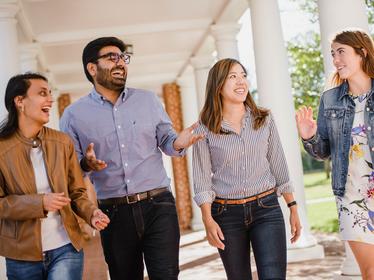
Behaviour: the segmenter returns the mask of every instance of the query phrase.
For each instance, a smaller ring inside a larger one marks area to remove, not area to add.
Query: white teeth
[[[51,108],[47,106],[46,107],[42,107],[42,111],[45,112],[49,112]]]

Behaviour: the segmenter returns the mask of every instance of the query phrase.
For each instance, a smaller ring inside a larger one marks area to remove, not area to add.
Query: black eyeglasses
[[[101,55],[102,56],[97,57],[96,62],[98,59],[105,58],[110,58],[108,59],[115,63],[118,63],[121,58],[125,63],[125,64],[129,64],[130,62],[130,55],[127,54],[123,52],[124,53],[119,53],[109,52],[109,53]]]

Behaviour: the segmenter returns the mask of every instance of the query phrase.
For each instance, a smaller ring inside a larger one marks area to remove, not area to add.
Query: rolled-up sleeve
[[[172,123],[168,115],[163,107],[161,103],[156,96],[152,96],[154,97],[154,101],[156,108],[156,113],[159,117],[159,123],[157,124],[157,128],[156,133],[158,145],[163,152],[167,155],[172,156],[184,156],[187,149],[175,150],[173,145],[178,135],[172,127]]]
[[[269,115],[269,133],[267,158],[269,162],[271,172],[274,177],[276,181],[277,194],[280,195],[283,193],[290,193],[294,191],[292,184],[289,177],[289,173],[286,160],[277,129],[272,115]]]
[[[212,169],[211,160],[208,142],[208,138],[204,138],[193,145],[193,183],[195,196],[194,197],[195,201],[199,206],[204,203],[212,203],[215,198],[215,193],[212,189]],[[196,130],[196,134],[201,134],[205,133],[205,132],[201,124]]]

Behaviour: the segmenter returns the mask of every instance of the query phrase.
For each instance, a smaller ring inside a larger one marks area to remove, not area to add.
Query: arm
[[[290,221],[291,239],[290,238],[291,243],[292,243],[296,242],[300,236],[302,227],[301,228],[301,223],[299,218],[297,204],[295,204],[289,207],[290,211],[290,218],[289,223]],[[291,202],[295,201],[294,198],[293,193],[282,193],[283,197],[287,205]]]
[[[272,115],[269,115],[269,133],[268,144],[267,159],[269,163],[271,172],[274,177],[276,182],[277,194],[279,195],[285,192],[288,193],[292,193],[294,190],[291,184],[286,160],[277,129]]]
[[[202,214],[202,218],[206,232],[207,238],[210,245],[223,250],[224,246],[223,242],[224,238],[223,234],[218,224],[214,220],[211,214],[211,205],[216,195],[212,189],[211,172],[211,161],[209,149],[209,145],[206,138],[204,140],[197,142],[193,147],[193,170],[195,199],[196,203],[200,206]],[[202,133],[201,126],[197,130]]]
[[[7,194],[6,187],[6,183],[3,175],[0,170],[0,219],[23,220],[39,218],[43,218],[47,216],[43,208],[43,194],[23,194],[19,195],[13,194]]]
[[[297,127],[298,127],[299,135],[301,136],[304,148],[310,155],[318,160],[324,160],[330,157],[331,153],[326,122],[324,115],[324,96],[322,96],[320,102],[317,120],[317,124],[313,119],[313,112],[311,108],[302,107],[298,111],[296,115]]]
[[[76,153],[74,147],[73,143],[70,139],[69,144],[68,159],[68,186],[69,196],[71,200],[71,205],[74,211],[89,224],[91,224],[91,219],[95,210],[98,208],[88,199],[87,190],[83,180],[83,175],[79,165]]]

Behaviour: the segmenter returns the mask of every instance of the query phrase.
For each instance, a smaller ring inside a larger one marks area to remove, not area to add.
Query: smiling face
[[[115,53],[119,55],[123,52],[117,47],[113,46],[106,46],[101,49],[99,53],[99,58],[96,63],[91,63],[89,71],[93,78],[96,84],[98,84],[105,88],[116,91],[121,91],[125,87],[127,76],[127,67],[124,60],[120,59],[116,62],[111,60],[110,53]]]
[[[351,79],[357,75],[361,75],[363,73],[362,66],[362,57],[358,54],[355,51],[351,46],[335,42],[333,42],[331,46],[331,52],[333,59],[333,63],[336,68],[338,74],[341,79]]]
[[[30,85],[25,96],[17,96],[14,100],[18,109],[19,113],[19,120],[21,121],[25,120],[29,123],[33,123],[39,126],[43,126],[44,124],[48,123],[53,100],[50,89],[47,82],[41,79],[29,79]]]
[[[230,69],[222,88],[221,92],[223,104],[243,104],[247,97],[249,85],[248,84],[247,75],[245,71],[240,64],[235,63]]]

